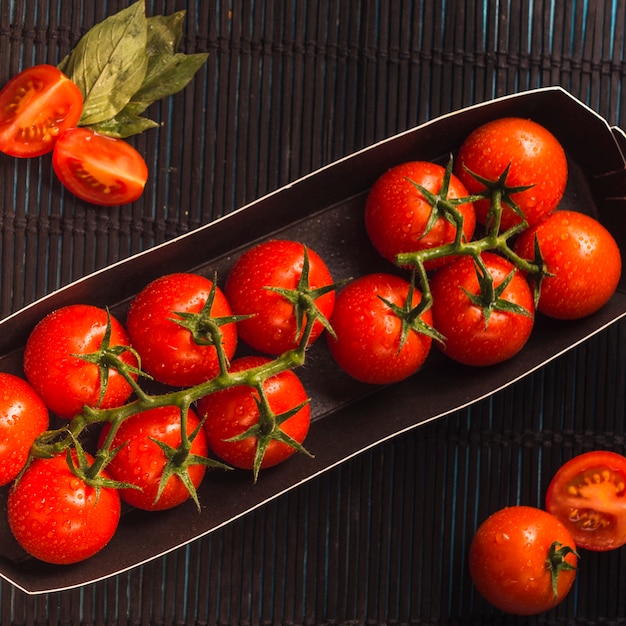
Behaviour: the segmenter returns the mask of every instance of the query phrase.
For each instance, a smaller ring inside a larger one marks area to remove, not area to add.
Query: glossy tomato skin
[[[277,355],[296,347],[298,343],[296,319],[294,313],[294,306],[281,295],[266,288],[273,287],[295,290],[302,274],[305,247],[302,243],[286,240],[272,240],[254,246],[239,257],[230,271],[225,287],[225,294],[235,314],[252,316],[238,323],[239,337],[257,351],[271,355]],[[315,289],[333,284],[331,275],[325,263],[315,251],[307,247],[309,262],[309,289]],[[335,299],[333,290],[316,299],[316,304],[327,320],[331,316]],[[316,322],[309,340],[309,345],[317,339],[324,329],[322,323]]]
[[[49,416],[48,411],[44,403],[29,383],[20,377],[7,373],[0,373],[0,486],[8,484],[17,476],[27,462],[30,449],[36,437],[47,429],[49,424]]]
[[[190,498],[190,493],[178,476],[172,476],[157,500],[158,489],[166,461],[165,455],[154,439],[164,442],[173,448],[178,448],[181,442],[181,422],[180,411],[177,407],[167,406],[141,412],[125,420],[115,435],[112,448],[123,446],[106,469],[115,480],[135,485],[141,489],[125,488],[119,490],[121,500],[137,508],[150,511],[170,509],[181,504]],[[191,454],[207,457],[208,449],[205,434],[201,428],[191,445]],[[206,466],[201,464],[191,464],[188,469],[189,475],[195,487],[199,486],[205,476]],[[195,412],[190,409],[187,416],[187,434],[191,435],[201,422]],[[110,429],[108,423],[102,430],[98,444],[102,446]]]
[[[147,164],[139,152],[126,141],[97,133],[87,128],[80,127],[68,129],[61,134],[54,146],[52,162],[55,173],[68,190],[84,201],[103,206],[112,206],[130,203],[138,199],[142,195],[148,176]]]
[[[610,451],[597,450],[581,454],[564,463],[552,479],[546,494],[546,508],[566,526],[580,548],[596,551],[605,551],[618,548],[626,544],[626,457]]]
[[[206,396],[198,400],[197,411],[201,419],[205,419],[204,426],[209,446],[217,456],[227,464],[243,469],[253,469],[257,441],[257,437],[248,437],[240,441],[230,442],[226,440],[243,433],[259,422],[259,411],[256,401],[258,394],[253,388],[244,385],[232,387]],[[278,415],[291,410],[307,400],[307,394],[297,375],[292,370],[286,370],[270,378],[265,381],[265,390],[271,409]],[[295,414],[281,424],[281,429],[301,444],[307,435],[310,423],[310,408],[308,403]],[[294,454],[296,450],[287,444],[273,440],[268,445],[261,465],[262,469],[278,465]],[[234,360],[230,371],[237,372],[256,367],[268,362],[267,357],[255,356],[247,356]]]
[[[540,223],[524,231],[515,242],[514,249],[522,257],[530,260],[534,259],[534,242],[536,236],[545,263],[550,274],[543,279],[537,308],[542,313],[555,319],[578,319],[592,314],[605,305],[617,288],[621,275],[622,261],[619,247],[610,232],[594,218],[580,212],[561,210],[555,212]]]
[[[60,308],[43,318],[32,331],[26,343],[24,355],[24,371],[28,380],[38,393],[51,412],[64,419],[71,419],[82,410],[83,406],[97,406],[100,393],[100,375],[97,365],[85,361],[75,355],[85,355],[97,352],[100,348],[105,335],[107,323],[107,311],[92,305],[76,304]],[[106,392],[99,407],[108,408],[123,404],[131,395],[133,387],[114,369],[110,367]],[[111,346],[129,346],[129,338],[121,323],[111,315]],[[131,352],[126,351],[121,357],[124,362],[136,368],[137,362]]]
[[[36,459],[29,466],[9,494],[7,506],[9,525],[17,541],[30,555],[44,562],[65,565],[82,561],[94,555],[107,545],[113,536],[119,523],[121,507],[119,495],[115,489],[89,486],[70,471],[65,454],[48,459]],[[92,457],[87,454],[87,459],[92,462]],[[105,470],[103,477],[109,477]]]
[[[531,316],[526,316],[515,312],[492,310],[487,329],[482,309],[471,302],[464,289],[476,296],[480,291],[473,259],[467,255],[458,258],[453,264],[440,269],[433,276],[430,283],[433,300],[432,313],[434,326],[445,338],[443,352],[455,361],[471,366],[484,366],[496,364],[511,358],[521,350],[530,336],[534,323],[534,306],[532,290],[522,274],[518,271],[502,294],[503,298],[524,308]],[[514,264],[494,253],[486,252],[481,255],[494,279],[494,287],[498,286],[514,268]]]
[[[65,129],[74,127],[80,119],[83,105],[83,97],[79,87],[53,65],[41,64],[27,68],[12,78],[0,91],[0,151],[15,157],[35,157],[51,152],[58,137]]]
[[[401,277],[385,273],[376,273],[357,278],[346,285],[337,295],[331,323],[336,336],[327,335],[329,349],[337,364],[352,377],[363,382],[374,384],[386,384],[403,380],[417,371],[425,361],[431,348],[432,340],[430,336],[410,330],[405,342],[400,351],[400,341],[402,329],[402,321],[383,299],[402,308],[407,300],[410,283]],[[412,308],[416,308],[421,300],[421,293],[415,288],[411,304]],[[428,309],[421,317],[425,324],[432,327],[432,314]]]
[[[421,193],[415,186],[415,182],[434,194],[439,193],[444,178],[445,168],[438,164],[422,161],[411,161],[392,167],[377,180],[368,195],[365,208],[365,222],[368,235],[376,250],[389,261],[394,262],[398,254],[434,248],[454,241],[456,234],[456,227],[443,216],[439,216],[434,225],[426,232],[432,208]],[[463,231],[465,240],[470,241],[475,231],[476,219],[473,203],[466,203],[457,207],[458,211],[463,215]],[[455,175],[451,176],[447,198],[452,199],[467,197],[469,193],[463,184]],[[433,269],[449,262],[455,257],[447,256],[437,259],[428,260],[425,264],[426,269]]]
[[[547,611],[559,604],[569,592],[576,576],[576,569],[563,569],[558,573],[557,598],[553,593],[551,575],[546,563],[552,543],[556,542],[575,551],[576,547],[573,538],[565,527],[558,519],[541,509],[525,506],[512,506],[496,512],[481,524],[472,540],[469,553],[469,571],[475,586],[482,596],[499,609],[516,615],[533,615]],[[578,556],[571,552],[564,558],[567,563],[576,568]]]
[[[566,187],[568,172],[567,159],[563,148],[555,136],[544,127],[532,120],[513,117],[507,117],[490,121],[476,129],[465,139],[457,154],[454,171],[468,190],[475,194],[485,189],[483,184],[477,181],[467,170],[489,180],[498,180],[510,163],[510,169],[506,182],[508,187],[534,185],[531,189],[513,194],[513,200],[522,211],[528,225],[533,225],[552,212],[560,202]],[[505,230],[521,222],[520,217],[504,204],[500,229]],[[489,206],[488,199],[474,202],[477,220],[482,224],[486,223]]]
[[[176,313],[199,313],[207,302],[213,282],[204,276],[190,273],[175,273],[164,275],[151,282],[137,294],[130,306],[126,322],[126,328],[133,346],[140,355],[143,370],[159,381],[168,385],[184,387],[196,385],[212,378],[220,372],[216,346],[196,344],[190,331],[172,320],[181,319]],[[231,360],[237,345],[237,330],[235,322],[221,325],[222,343],[227,359]],[[215,295],[211,310],[211,318],[227,317],[232,315],[232,310],[221,289],[216,286]]]

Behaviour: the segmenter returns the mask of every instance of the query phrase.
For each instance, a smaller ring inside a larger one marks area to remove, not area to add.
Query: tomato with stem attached
[[[395,263],[397,254],[434,248],[455,241],[458,229],[462,230],[464,240],[469,241],[474,234],[476,219],[473,204],[469,202],[454,206],[455,213],[444,207],[442,202],[467,197],[469,193],[461,181],[439,164],[423,161],[410,161],[393,167],[379,177],[368,194],[365,206],[365,224],[369,238],[376,249],[384,258]],[[450,262],[454,257],[450,255],[427,261],[424,267],[431,269]]]
[[[89,558],[104,548],[112,538],[118,526],[121,512],[120,498],[116,489],[87,482],[70,469],[66,453],[49,458],[34,459],[9,493],[7,507],[9,526],[17,542],[32,556],[42,561],[55,564],[72,564]],[[94,459],[88,453],[83,453],[87,462],[91,463]],[[70,453],[74,463],[78,463],[76,451]],[[106,471],[101,471],[101,481],[109,478]]]
[[[546,508],[566,526],[579,547],[595,551],[605,551],[618,548],[626,544],[626,457],[608,450],[594,450],[576,456],[563,464],[555,474],[548,487],[546,495]]]
[[[430,287],[433,299],[432,310],[434,328],[445,338],[440,344],[443,352],[452,359],[466,365],[479,366],[492,365],[507,360],[519,352],[529,339],[534,325],[535,313],[533,293],[523,274],[508,260],[492,252],[482,252],[479,265],[471,255],[460,256],[454,263],[437,270],[430,281]]]
[[[622,263],[620,249],[611,233],[595,218],[577,211],[559,210],[534,226],[521,233],[514,245],[515,252],[524,258],[545,265],[544,274],[534,280],[539,280],[539,297],[537,308],[539,312],[556,319],[578,319],[592,314],[604,306],[615,292],[621,276]],[[541,255],[537,259],[537,245]]]
[[[26,464],[31,447],[36,437],[47,429],[49,424],[49,417],[48,410],[43,401],[29,383],[20,377],[7,373],[0,373],[0,485],[6,485],[16,477]]]
[[[495,512],[481,524],[471,542],[469,553],[469,571],[475,586],[482,596],[499,609],[516,615],[532,615],[544,612],[558,605],[568,594],[576,578],[578,557],[574,540],[565,526],[555,517],[542,509],[526,506],[511,506]]]
[[[52,162],[56,175],[67,189],[82,200],[101,206],[112,206],[130,203],[138,199],[142,194],[148,178],[148,170],[146,162],[139,152],[125,140],[106,136],[87,128],[80,127],[67,129],[59,137],[54,146]]]
[[[106,468],[114,480],[134,486],[119,489],[121,499],[136,508],[151,511],[170,509],[183,503],[195,494],[206,473],[208,448],[205,434],[194,411],[188,410],[186,416],[186,431],[190,445],[187,455],[177,463],[177,456],[182,440],[181,410],[175,406],[164,406],[140,412],[126,419],[115,433],[111,443],[111,449],[120,448]],[[110,430],[110,424],[105,424],[99,438],[99,447],[103,448]]]
[[[309,346],[321,335],[333,310],[335,298],[334,287],[330,271],[321,257],[312,249],[299,242],[287,240],[272,240],[256,245],[245,252],[238,258],[228,275],[225,287],[225,294],[235,314],[249,317],[238,322],[239,337],[252,348],[265,354],[276,355],[297,347],[306,326],[306,306],[314,306],[321,315],[315,321],[308,339]]]
[[[342,369],[355,379],[372,384],[386,384],[403,380],[417,371],[425,361],[430,351],[433,335],[431,310],[420,312],[421,294],[410,282],[399,276],[386,273],[374,273],[354,279],[341,289],[337,295],[331,323],[334,334],[327,334],[328,347],[333,358]]]
[[[52,151],[55,143],[64,130],[74,127],[79,121],[83,106],[83,96],[78,86],[53,65],[40,64],[28,68],[13,77],[0,91],[0,151],[14,157],[36,157]]]
[[[209,446],[223,462],[238,468],[254,470],[255,478],[260,470],[280,464],[293,455],[296,451],[304,451],[302,444],[308,432],[310,423],[310,407],[305,389],[297,375],[292,370],[285,370],[264,380],[262,386],[266,403],[261,402],[259,390],[245,384],[234,386],[203,397],[197,403],[198,414],[203,420]],[[268,363],[271,359],[261,356],[245,356],[233,361],[230,372],[244,372]]]
[[[490,121],[476,128],[463,142],[458,151],[455,162],[455,173],[471,193],[482,193],[487,185],[475,177],[476,175],[491,182],[499,181],[505,174],[507,188],[530,187],[510,194],[511,199],[522,215],[518,214],[510,204],[504,203],[500,223],[501,229],[505,230],[525,220],[528,225],[533,225],[555,210],[564,193],[568,175],[568,166],[566,154],[558,139],[545,127],[530,119],[515,117],[505,117]],[[474,202],[477,220],[482,224],[486,224],[490,214],[490,202],[486,199]]]
[[[224,356],[228,360],[233,357],[237,344],[237,329],[230,305],[222,291],[214,281],[196,273],[173,273],[159,277],[143,288],[134,298],[129,309],[125,325],[134,348],[139,353],[143,370],[162,383],[184,387],[201,383],[217,375],[221,369],[216,345],[221,344]]]
[[[130,340],[122,324],[106,310],[92,305],[76,304],[59,308],[46,316],[37,324],[27,339],[24,355],[24,371],[28,380],[38,393],[51,412],[64,419],[71,419],[86,406],[108,408],[123,404],[133,392],[132,386],[116,368],[110,366],[107,356],[112,354],[128,367],[130,376],[136,378],[137,359],[130,346]]]

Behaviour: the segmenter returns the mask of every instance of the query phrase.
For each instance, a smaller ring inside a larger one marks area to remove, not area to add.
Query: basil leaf
[[[84,98],[83,112],[79,124],[85,126],[99,123],[115,117],[127,104],[143,83],[148,66],[147,41],[147,23],[144,0],[140,0],[127,8],[109,17],[93,27],[81,38],[69,57],[62,64],[64,73],[79,86]]]
[[[161,58],[159,65],[159,71],[145,81],[141,88],[132,98],[128,106],[136,113],[142,112],[152,103],[181,91],[190,81],[206,60],[208,55],[204,53],[200,53],[189,55],[180,53],[168,58]]]
[[[160,126],[157,122],[148,118],[133,114],[124,110],[114,117],[96,124],[90,125],[89,128],[95,131],[110,137],[121,138],[125,138]]]

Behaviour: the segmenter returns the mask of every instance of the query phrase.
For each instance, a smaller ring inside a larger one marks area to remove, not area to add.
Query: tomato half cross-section
[[[576,577],[578,557],[574,541],[568,530],[556,517],[538,508],[526,506],[511,506],[495,512],[480,525],[470,545],[469,558],[470,575],[477,589],[490,603],[504,611],[519,615],[533,615],[547,611],[561,602],[569,592]]]
[[[15,76],[0,90],[0,151],[14,157],[36,157],[52,151],[57,139],[64,130],[74,127],[79,121],[83,106],[83,97],[78,86],[54,66],[42,64],[25,69]]]
[[[584,453],[574,457],[562,465],[553,477],[546,494],[546,508],[566,526],[579,547],[594,551],[605,551],[621,547],[626,544],[626,457],[611,451],[597,450]]]
[[[137,200],[142,194],[148,178],[148,170],[146,162],[139,152],[125,140],[106,136],[82,127],[68,129],[60,135],[54,147],[52,162],[55,173],[67,189],[81,199],[97,205],[110,206],[126,204]]]

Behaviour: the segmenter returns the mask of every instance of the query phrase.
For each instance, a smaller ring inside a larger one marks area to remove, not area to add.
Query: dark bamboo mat
[[[617,126],[626,119],[625,76],[625,4],[609,0],[513,0],[497,3],[486,0],[238,0],[146,0],[149,15],[187,9],[185,52],[209,51],[208,65],[184,92],[150,111],[164,126],[137,139],[136,146],[146,156],[152,175],[143,198],[133,205],[102,211],[64,194],[46,158],[29,161],[0,158],[0,315],[7,315],[48,292],[105,265],[212,220],[343,155],[454,109],[517,91],[559,83]],[[1,624],[612,624],[626,624],[626,560],[623,550],[603,555],[586,554],[576,588],[559,608],[538,618],[514,619],[492,609],[474,593],[467,572],[467,546],[477,524],[496,508],[518,502],[540,505],[547,482],[558,465],[572,454],[598,447],[624,452],[626,327],[621,323],[491,399],[377,447],[184,549],[105,581],[66,592],[29,597],[5,582],[0,583]],[[88,26],[129,4],[120,0],[1,0],[0,9],[0,83],[32,63],[58,63]]]

